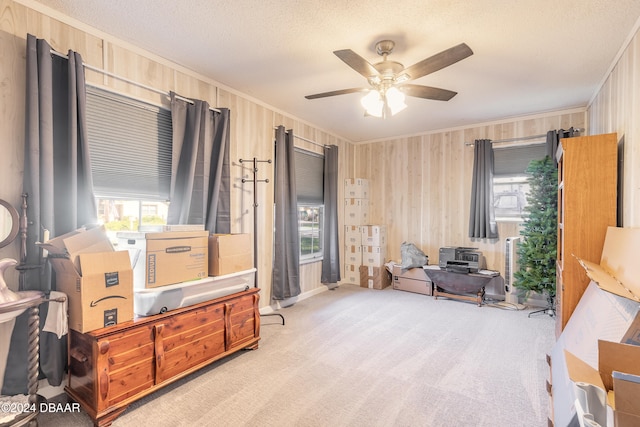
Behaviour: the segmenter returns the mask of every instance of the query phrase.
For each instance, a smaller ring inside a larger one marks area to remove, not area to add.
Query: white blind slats
[[[323,205],[324,201],[323,193],[324,177],[324,156],[299,149],[294,149],[297,200],[299,204]]]
[[[505,147],[493,147],[494,157],[494,175],[499,176],[520,175],[524,174],[530,162],[533,160],[543,159],[546,154],[546,143],[538,144],[523,144],[515,146]]]
[[[87,126],[95,193],[102,197],[131,198],[153,200],[168,200],[170,187],[172,132],[170,111],[162,108],[93,87],[87,87]]]

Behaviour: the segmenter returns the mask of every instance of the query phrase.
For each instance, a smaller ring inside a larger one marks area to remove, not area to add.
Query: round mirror
[[[0,199],[0,249],[11,243],[16,237],[18,233],[19,223],[18,211],[10,204],[4,200]]]

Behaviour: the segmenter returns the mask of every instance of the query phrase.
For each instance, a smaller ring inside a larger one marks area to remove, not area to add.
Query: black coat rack
[[[239,159],[240,163],[252,163],[252,169],[253,179],[242,178],[242,183],[253,183],[253,215],[254,234],[253,232],[254,240],[254,265],[256,268],[254,284],[254,287],[258,287],[258,274],[257,270],[258,262],[258,253],[257,249],[258,241],[257,210],[258,206],[257,199],[257,189],[258,183],[269,183],[269,179],[258,179],[258,163],[265,163],[272,164],[272,159],[260,160],[254,157],[253,159]],[[261,316],[269,316],[273,315],[278,316],[282,319],[282,325],[285,324],[284,316],[278,313],[272,313],[270,314],[261,314]]]

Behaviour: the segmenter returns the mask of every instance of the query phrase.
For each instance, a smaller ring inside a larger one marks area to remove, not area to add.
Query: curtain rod
[[[299,136],[294,133],[294,138],[300,139],[315,145],[323,148],[327,146],[325,144],[321,144],[306,138]],[[285,133],[289,133],[286,129],[285,132]],[[278,128],[276,127],[274,127],[274,130]]]
[[[499,140],[493,140],[489,141],[493,144],[494,143],[512,142],[542,138],[546,138],[547,134],[542,134],[540,135],[536,135],[524,137],[520,137],[510,138]],[[584,129],[582,128],[577,128],[573,130],[576,131],[574,132],[580,133],[584,131]],[[465,142],[465,145],[470,146],[475,144],[472,142]]]
[[[169,97],[170,95],[168,92],[149,86],[143,84],[117,75],[100,68],[99,68],[83,63],[83,66],[87,69],[94,71],[127,83],[143,88],[152,92],[160,94]],[[68,59],[68,56],[52,49],[49,51],[53,54],[62,58]],[[192,104],[196,104],[193,100],[186,98],[180,96],[176,94],[176,98]],[[220,113],[221,111],[215,108],[209,107],[209,110]]]

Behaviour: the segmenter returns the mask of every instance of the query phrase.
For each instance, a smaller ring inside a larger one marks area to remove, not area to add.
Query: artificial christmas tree
[[[515,273],[515,287],[524,290],[527,297],[531,291],[547,296],[549,306],[544,310],[540,310],[554,315],[554,303],[556,292],[557,219],[557,196],[558,186],[556,165],[548,155],[544,159],[531,161],[526,171],[529,175],[530,192],[527,198],[527,205],[525,209],[528,214],[525,220],[522,235],[523,239],[517,250],[520,268]]]

